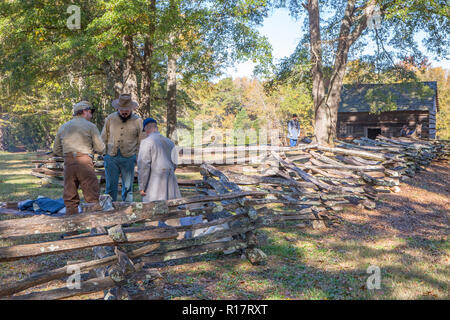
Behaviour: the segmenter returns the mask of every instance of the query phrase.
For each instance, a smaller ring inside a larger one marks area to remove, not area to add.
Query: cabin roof
[[[438,108],[437,95],[437,81],[431,81],[429,82],[418,82],[387,84],[368,84],[344,85],[341,94],[341,101],[339,107],[338,112],[370,112],[378,108],[384,111],[435,111],[434,107]]]

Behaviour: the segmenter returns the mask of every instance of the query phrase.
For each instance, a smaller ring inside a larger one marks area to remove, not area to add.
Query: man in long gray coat
[[[181,193],[180,193],[176,177],[174,172],[176,165],[172,159],[172,151],[174,151],[175,145],[171,140],[161,135],[158,131],[157,122],[152,118],[144,119],[143,128],[147,135],[147,138],[141,140],[137,161],[138,171],[138,180],[140,193],[143,198],[143,202],[181,198]]]

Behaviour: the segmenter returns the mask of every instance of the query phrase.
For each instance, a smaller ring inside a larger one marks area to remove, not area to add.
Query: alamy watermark
[[[71,14],[68,18],[66,22],[67,27],[72,30],[76,30],[81,29],[81,10],[79,6],[75,5],[70,5],[67,9],[67,13]]]
[[[66,287],[71,290],[76,289],[81,289],[81,271],[79,267],[79,266],[74,265],[70,265],[68,266],[67,267],[67,274],[70,274],[66,282]]]
[[[270,128],[260,128],[257,130],[253,128],[243,129],[228,129],[212,128],[205,130],[203,121],[194,121],[194,126],[193,130],[181,129],[177,129],[172,136],[172,139],[177,142],[177,146],[172,153],[172,161],[176,164],[201,164],[204,162],[212,161],[217,164],[254,164],[263,163],[270,155],[272,151],[277,152],[286,151],[289,147],[283,147],[283,137],[278,129]]]
[[[368,28],[373,29],[377,29],[380,27],[381,23],[381,11],[379,6],[377,5],[369,5],[366,9],[366,13],[369,17],[367,23]]]
[[[366,285],[367,289],[372,290],[377,289],[381,289],[381,271],[379,267],[374,265],[370,265],[367,269],[367,274],[371,274],[366,281]]]

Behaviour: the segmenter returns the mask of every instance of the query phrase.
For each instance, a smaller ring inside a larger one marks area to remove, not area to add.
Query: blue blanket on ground
[[[60,210],[65,208],[63,197],[55,200],[50,198],[44,197],[39,197],[35,200],[31,200],[31,199],[23,201],[18,203],[19,210],[24,211],[31,211],[37,214],[43,214],[47,215],[58,216],[65,215],[65,210]]]

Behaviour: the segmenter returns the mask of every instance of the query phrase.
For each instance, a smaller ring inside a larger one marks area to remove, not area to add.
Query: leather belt
[[[87,155],[91,158],[94,159],[94,156],[93,155],[79,152],[67,152],[69,153],[65,153],[64,156],[69,155],[69,154],[73,156],[74,158],[78,156],[82,156]]]

